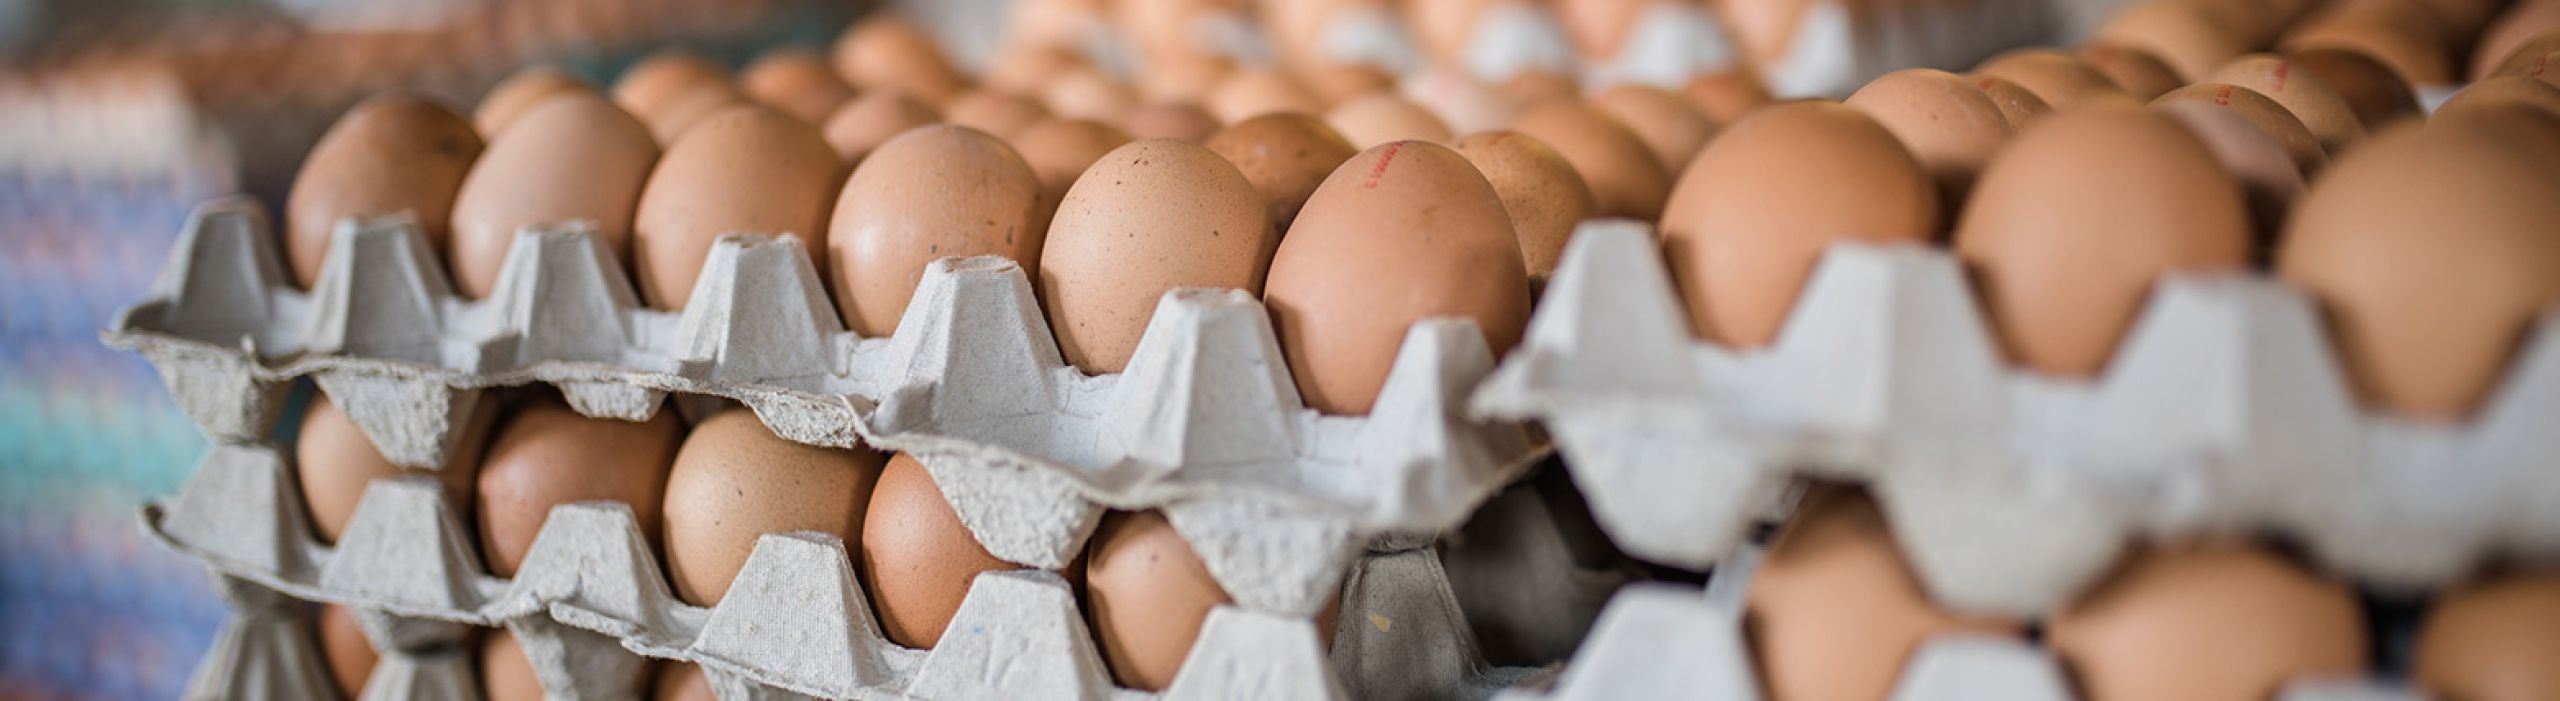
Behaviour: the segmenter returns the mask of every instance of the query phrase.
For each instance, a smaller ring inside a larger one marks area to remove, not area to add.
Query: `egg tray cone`
[[[2061,35],[2062,13],[2055,0],[1964,0],[1934,3],[1869,3],[1844,0],[1814,0],[1805,4],[1783,54],[1756,66],[1762,81],[1776,97],[1844,97],[1878,76],[1902,68],[1969,66],[1999,51],[2019,46],[2055,42]],[[1674,25],[1667,22],[1652,26],[1640,23],[1615,71],[1632,75],[1657,74],[1661,69],[1638,68],[1637,56],[1673,55],[1672,47],[1705,45],[1693,30],[1684,43]]]
[[[357,607],[378,649],[411,652],[398,671],[376,671],[367,698],[450,698],[433,692],[470,682],[468,656],[448,661],[469,626],[508,625],[525,648],[553,698],[630,698],[645,679],[641,657],[686,660],[703,665],[729,698],[1144,698],[1156,695],[1113,687],[1069,585],[1053,573],[1028,569],[980,574],[941,640],[931,649],[904,648],[882,637],[841,540],[815,532],[766,534],[718,605],[700,608],[676,600],[627,506],[614,502],[579,502],[554,508],[512,580],[487,575],[431,476],[375,481],[334,546],[320,544],[303,517],[295,484],[277,451],[261,446],[218,446],[178,494],[143,508],[143,526],[156,542],[207,564],[230,586],[238,612],[200,674],[226,698],[294,698],[272,690],[325,683],[301,626],[281,625],[286,597]],[[1310,617],[1222,606],[1213,613],[1164,698],[1367,699],[1484,697],[1533,671],[1488,666],[1456,603],[1436,554],[1426,547],[1367,552],[1328,590],[1341,596],[1333,648],[1325,651]]]
[[[1742,353],[1693,338],[1648,226],[1598,221],[1577,232],[1520,345],[1478,391],[1471,406],[1481,417],[1542,420],[1610,538],[1638,557],[1700,569],[1735,549],[1796,479],[1867,482],[1926,588],[1941,602],[1966,611],[2031,616],[2053,611],[2103,572],[2136,539],[2269,530],[2296,538],[2318,562],[2384,591],[2411,591],[2451,582],[2493,557],[2547,562],[2560,552],[2560,320],[2548,313],[2519,352],[2491,403],[2467,425],[2421,425],[2360,410],[2310,303],[2300,291],[2244,274],[2170,278],[2160,284],[2100,378],[2068,382],[2008,368],[1955,259],[1945,251],[1919,247],[1835,246],[1823,259],[1772,347]]]
[[[683,313],[646,309],[592,230],[578,224],[520,234],[488,299],[473,302],[453,295],[438,262],[406,217],[342,221],[311,293],[287,284],[263,212],[245,200],[219,200],[198,208],[146,300],[126,310],[103,335],[110,345],[137,350],[155,365],[178,402],[217,443],[250,444],[269,433],[293,379],[311,377],[394,463],[427,470],[443,464],[480,392],[499,386],[551,383],[584,415],[641,421],[666,401],[697,414],[730,399],[744,404],[781,437],[806,444],[905,451],[923,459],[964,524],[998,558],[1052,570],[1072,559],[1107,508],[1163,508],[1216,578],[1247,609],[1301,615],[1315,612],[1358,550],[1385,533],[1434,534],[1453,526],[1539,457],[1522,426],[1469,421],[1460,404],[1494,362],[1479,332],[1465,319],[1429,319],[1413,326],[1369,416],[1324,416],[1301,402],[1260,302],[1240,291],[1184,289],[1165,294],[1125,373],[1089,377],[1063,362],[1021,269],[1000,258],[945,259],[929,265],[894,337],[869,339],[844,331],[799,240],[734,234],[716,244]]]

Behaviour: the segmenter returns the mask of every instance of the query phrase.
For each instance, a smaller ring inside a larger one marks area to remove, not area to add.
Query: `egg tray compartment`
[[[1732,551],[1795,479],[1864,481],[1879,500],[1905,554],[1934,598],[1965,611],[2031,616],[2052,611],[2101,574],[2132,539],[2271,530],[2299,540],[2317,561],[2383,591],[2410,591],[2447,583],[2494,556],[2546,561],[2560,554],[2560,412],[2560,309],[2544,316],[2511,363],[2501,389],[2468,425],[2420,425],[2359,409],[2308,298],[2276,282],[2245,274],[2170,277],[2158,285],[2101,378],[2067,381],[2010,369],[1996,345],[1957,261],[1942,249],[1837,245],[1825,255],[1772,347],[1744,353],[1694,339],[1649,226],[1597,221],[1578,230],[1521,344],[1473,397],[1478,416],[1542,420],[1610,538],[1634,556],[1697,569]]]
[[[353,609],[368,644],[378,655],[361,694],[343,694],[332,681],[308,603],[246,579],[217,574],[217,591],[233,608],[189,682],[184,699],[329,699],[353,697],[365,701],[421,701],[483,698],[483,687],[474,669],[478,654],[471,624],[396,615],[377,610]],[[547,696],[562,700],[639,698],[645,694],[648,668],[644,659],[615,645],[613,640],[538,617],[522,617],[506,623],[546,687],[558,688]]]
[[[627,506],[612,501],[555,506],[512,580],[487,576],[431,476],[410,476],[371,483],[335,548],[318,543],[304,518],[296,485],[276,450],[262,446],[216,446],[177,496],[144,507],[142,525],[156,542],[207,564],[236,590],[343,604],[455,640],[438,625],[507,625],[520,637],[553,698],[629,698],[643,678],[638,656],[695,661],[706,668],[725,698],[1149,698],[1157,695],[1112,687],[1068,583],[1053,573],[1027,569],[980,574],[939,644],[928,650],[904,648],[882,638],[840,539],[810,532],[763,535],[720,604],[702,608],[676,601]],[[1535,671],[1487,665],[1431,549],[1383,543],[1336,585],[1341,611],[1329,656],[1308,617],[1222,606],[1213,612],[1165,698],[1481,698]],[[288,698],[309,685],[307,655],[295,656],[266,599],[237,597],[242,613],[200,673],[252,698]],[[446,689],[469,680],[468,660],[393,674],[384,692]]]
[[[1066,565],[1107,508],[1164,508],[1216,577],[1247,609],[1312,614],[1359,550],[1382,533],[1434,534],[1453,526],[1540,457],[1521,426],[1467,421],[1460,405],[1494,360],[1470,320],[1428,319],[1412,327],[1369,416],[1325,416],[1303,406],[1260,302],[1240,291],[1183,289],[1165,294],[1125,373],[1090,377],[1063,363],[1021,269],[1000,258],[945,259],[929,265],[894,337],[869,340],[843,330],[798,240],[734,234],[718,241],[683,313],[641,308],[618,264],[592,233],[577,225],[520,234],[490,298],[475,303],[452,295],[439,264],[405,217],[342,221],[311,294],[285,283],[263,212],[249,202],[225,199],[197,210],[147,300],[125,311],[105,334],[108,344],[138,350],[155,365],[179,402],[217,442],[252,443],[268,433],[293,379],[310,376],[395,464],[431,469],[442,463],[480,392],[492,387],[549,382],[586,416],[644,420],[670,395],[691,414],[739,400],[781,437],[806,444],[905,451],[923,457],[963,522],[996,557],[1049,570]]]
[[[2053,0],[1959,0],[1955,2],[1855,2],[1851,0],[1815,0],[1805,5],[1783,58],[1758,66],[1759,75],[1771,93],[1780,97],[1845,97],[1874,78],[1907,67],[1965,67],[2008,48],[2055,41],[2062,33],[2063,13]]]

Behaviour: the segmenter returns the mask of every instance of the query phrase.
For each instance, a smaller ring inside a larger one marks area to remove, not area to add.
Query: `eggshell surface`
[[[1899,552],[1884,517],[1871,498],[1854,488],[1828,487],[1808,492],[1752,573],[1746,606],[1748,637],[1772,699],[1889,698],[1913,653],[1934,635],[2019,637],[2024,626],[2016,621],[1956,614],[1933,603]]]
[[[805,446],[776,436],[747,409],[731,409],[697,423],[680,448],[666,486],[664,560],[677,597],[696,606],[713,606],[726,594],[761,534],[814,531],[835,535],[848,543],[860,543],[862,516],[885,459],[874,452]]]
[[[645,184],[635,215],[633,262],[642,299],[658,309],[681,309],[692,292],[705,259],[719,236],[736,232],[795,236],[812,252],[827,250],[827,198],[839,181],[841,170],[833,151],[815,128],[765,106],[741,105],[708,117],[667,148]]]
[[[484,297],[495,289],[505,258],[523,227],[578,221],[592,222],[607,251],[623,262],[631,259],[632,223],[642,191],[660,150],[644,125],[606,100],[592,94],[570,93],[553,98],[516,119],[516,127],[493,140],[461,184],[450,218],[454,231],[446,254],[457,290],[468,298]]]
[[[848,178],[834,204],[831,243],[823,263],[838,282],[836,302],[848,328],[867,337],[886,337],[895,330],[928,264],[940,258],[999,255],[1012,259],[1035,281],[1047,223],[1039,178],[1019,154],[998,139],[977,130],[946,124],[914,129],[890,140],[870,155]]]
[[[2365,620],[2352,591],[2255,546],[2215,543],[2135,553],[2108,579],[2049,622],[2049,642],[2079,679],[2081,690],[2091,701],[2150,699],[2273,699],[2284,685],[2297,679],[2362,678],[2368,666]]]
[[[871,600],[884,635],[897,644],[914,648],[932,648],[941,638],[979,574],[1021,568],[990,555],[960,519],[923,465],[910,455],[901,452],[891,457],[883,468],[865,514],[856,570]]]
[[[1041,253],[1038,286],[1053,333],[1067,362],[1089,373],[1102,374],[1124,370],[1164,293],[1180,287],[1227,288],[1259,295],[1280,237],[1268,219],[1268,209],[1251,182],[1228,161],[1203,147],[1174,139],[1132,142],[1105,155],[1077,179],[1060,204]]]
[[[492,575],[512,578],[555,506],[582,501],[618,501],[628,506],[639,529],[655,546],[666,478],[684,430],[668,409],[662,408],[646,423],[580,416],[557,396],[544,395],[514,409],[497,427],[478,475],[478,530],[484,558]]]
[[[306,289],[316,282],[336,225],[343,219],[408,213],[414,217],[430,251],[444,250],[448,237],[450,212],[465,175],[484,147],[469,121],[433,101],[411,94],[396,92],[374,96],[348,110],[320,137],[297,171],[284,208],[285,249],[289,268],[296,282]]]

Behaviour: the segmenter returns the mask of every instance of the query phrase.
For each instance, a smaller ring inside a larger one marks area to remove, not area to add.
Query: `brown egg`
[[[2078,103],[2097,95],[2123,92],[2108,76],[2086,59],[2053,49],[2029,48],[2004,53],[1977,66],[1975,75],[2000,78],[2024,88],[2055,110],[2072,110]]]
[[[947,122],[976,129],[997,136],[1009,135],[1016,130],[1049,118],[1049,111],[1036,101],[1016,95],[980,90],[966,90],[951,98],[944,106],[944,115]]]
[[[1683,97],[1660,88],[1638,85],[1621,85],[1605,91],[1591,98],[1591,104],[1626,126],[1642,140],[1669,172],[1682,170],[1715,133],[1718,126]]]
[[[679,598],[698,607],[717,604],[746,563],[759,535],[811,530],[840,537],[848,543],[860,543],[862,517],[885,458],[875,452],[800,445],[774,435],[751,411],[735,407],[699,422],[683,442],[666,483],[664,556],[667,573]]]
[[[2264,259],[2291,208],[2308,186],[2309,178],[2285,143],[2234,110],[2195,100],[2160,100],[2151,107],[2179,121],[2202,142],[2218,162],[2240,182],[2245,191],[2254,232],[2252,260]]]
[[[1966,79],[1972,81],[1976,88],[1991,98],[2015,131],[2022,131],[2033,122],[2052,111],[2051,107],[2034,93],[2009,80],[1977,73],[1961,76]]]
[[[2315,175],[2328,162],[2325,152],[2313,132],[2277,102],[2249,88],[2217,83],[2197,83],[2163,95],[2154,104],[2170,102],[2198,102],[2230,111],[2241,116],[2282,145],[2297,166],[2307,177]]]
[[[492,139],[517,117],[537,104],[562,94],[580,92],[594,93],[594,87],[552,65],[535,65],[521,69],[493,87],[482,98],[472,116],[472,123],[480,134]]]
[[[2240,186],[2201,141],[2170,117],[2143,110],[2095,108],[2055,113],[2018,136],[1983,172],[1954,233],[1957,252],[1970,269],[1991,321],[2011,360],[2046,375],[2090,377],[2103,370],[2120,338],[2145,303],[2157,278],[2170,273],[2240,268],[2247,259],[2250,221]]]
[[[1926,169],[1885,128],[1856,109],[1834,103],[1809,101],[1779,104],[1726,127],[1683,175],[1661,224],[1666,260],[1687,304],[1693,331],[1703,338],[1738,348],[1755,348],[1774,342],[1795,300],[1827,247],[1836,241],[1927,242],[1939,226],[1938,198]]]
[[[1225,127],[1208,139],[1203,145],[1233,163],[1257,189],[1269,208],[1269,215],[1276,228],[1285,232],[1313,192],[1336,168],[1359,152],[1339,133],[1319,119],[1301,113],[1275,113],[1249,119]]]
[[[1322,101],[1338,104],[1355,98],[1377,93],[1392,92],[1396,89],[1395,77],[1379,67],[1366,64],[1337,64],[1299,70],[1294,75]]]
[[[1560,26],[1585,58],[1600,62],[1620,55],[1627,35],[1631,33],[1643,11],[1652,5],[1651,1],[1601,0],[1556,0],[1551,2]]]
[[[427,475],[442,483],[447,507],[460,524],[472,522],[472,486],[477,475],[489,425],[497,412],[494,399],[485,397],[472,409],[446,465],[436,471],[412,470],[393,465],[377,451],[370,437],[323,393],[314,392],[299,426],[294,452],[299,489],[306,502],[315,536],[324,544],[334,543],[347,526],[372,480]]]
[[[941,51],[936,43],[923,29],[903,18],[890,13],[876,13],[850,27],[834,43],[831,59],[837,72],[855,86],[867,90],[887,90],[901,92],[929,104],[939,104],[966,87],[966,79]]]
[[[350,109],[320,137],[299,168],[287,198],[285,220],[287,262],[296,281],[306,289],[317,281],[336,223],[345,218],[411,213],[430,250],[443,250],[448,234],[448,215],[468,169],[482,151],[483,143],[468,121],[437,103],[411,93],[391,92],[372,97]]]
[[[2560,699],[2560,667],[2550,663],[2560,657],[2560,572],[2544,571],[2504,575],[2456,589],[2437,598],[2417,636],[2414,675],[2418,684],[2442,699]]]
[[[1039,280],[1037,264],[1047,224],[1038,175],[1011,147],[981,131],[950,125],[935,125],[906,132],[879,147],[846,181],[835,203],[831,239],[824,264],[837,282],[836,302],[848,328],[866,337],[887,337],[893,333],[929,263],[940,258],[998,254],[1013,259],[1030,279]]]
[[[1719,124],[1730,124],[1751,112],[1773,103],[1774,99],[1751,70],[1737,69],[1720,73],[1707,73],[1693,77],[1683,90],[1684,95],[1713,121]]]
[[[1768,692],[1775,699],[1880,699],[1890,697],[1908,659],[1927,639],[1942,635],[2020,636],[2024,627],[2016,621],[1959,615],[1933,603],[1901,555],[1883,514],[1863,490],[1825,485],[1807,493],[1752,573],[1746,606],[1747,632]]]
[[[904,94],[891,91],[877,91],[856,98],[835,112],[824,124],[822,138],[829,143],[841,162],[848,166],[857,165],[881,144],[906,131],[942,121],[940,112]]]
[[[1393,94],[1376,94],[1353,100],[1338,106],[1325,116],[1327,121],[1356,147],[1365,148],[1392,141],[1413,140],[1447,143],[1455,137],[1449,126],[1428,110],[1419,105]]]
[[[1324,113],[1324,105],[1304,87],[1284,74],[1268,70],[1248,69],[1231,74],[1205,98],[1204,107],[1221,122],[1234,123],[1270,112],[1294,112],[1313,115]]]
[[[682,132],[709,116],[746,99],[732,84],[726,72],[698,56],[680,52],[663,52],[628,68],[614,85],[613,96],[616,102],[647,125],[660,142],[672,144]]]
[[[1000,53],[981,77],[982,85],[987,88],[1024,94],[1036,94],[1055,77],[1068,71],[1092,69],[1091,63],[1074,50],[1060,46],[1034,46],[1026,48],[1018,46]],[[1034,4],[1026,1],[1016,6],[1020,7]]]
[[[693,663],[670,660],[661,660],[656,665],[656,673],[650,697],[654,701],[718,701],[706,673],[700,666]]]
[[[1504,80],[1497,88],[1517,105],[1532,106],[1551,100],[1568,99],[1580,99],[1582,93],[1579,83],[1569,76],[1559,73],[1541,70],[1523,70]]]
[[[1151,63],[1135,77],[1137,95],[1149,101],[1195,102],[1203,99],[1236,68],[1235,60],[1225,56],[1193,54],[1174,60],[1164,60]]]
[[[655,544],[666,478],[684,431],[670,410],[662,409],[646,423],[583,417],[557,396],[546,393],[515,409],[498,427],[479,472],[477,483],[480,543],[492,575],[512,578],[554,506],[581,501],[619,501],[629,506],[638,529]]]
[[[1779,0],[1773,1],[1727,3],[1718,8],[1730,36],[1753,65],[1776,65],[1787,61],[1793,49],[1793,40],[1797,38],[1800,24],[1805,17],[1814,13],[1816,3],[1810,0]]]
[[[1488,180],[1501,200],[1517,238],[1527,272],[1536,285],[1541,285],[1553,272],[1576,225],[1590,216],[1596,204],[1588,186],[1562,155],[1536,138],[1515,132],[1501,131],[1467,135],[1452,145]]]
[[[2515,51],[2493,69],[2490,76],[2515,76],[2532,78],[2560,86],[2560,28],[2553,31]]]
[[[1040,257],[1038,289],[1062,355],[1069,363],[1089,373],[1106,374],[1124,370],[1164,292],[1183,287],[1230,288],[1259,296],[1279,235],[1255,186],[1228,161],[1206,148],[1178,140],[1148,140],[1128,144],[1110,152],[1077,179],[1060,204]]]
[[[2487,77],[2493,68],[2531,44],[2538,43],[2560,32],[2560,3],[2549,0],[2518,0],[2489,25],[2473,46],[2473,61],[2467,74],[2474,80]]]
[[[2219,543],[2133,553],[2106,581],[2048,622],[2048,641],[2069,666],[2089,701],[2124,699],[2268,699],[2293,680],[2336,677],[2360,678],[2367,673],[2367,631],[2354,591],[2254,545]]]
[[[1408,0],[1401,4],[1404,23],[1411,31],[1426,61],[1447,65],[1463,65],[1469,42],[1474,40],[1479,19],[1488,11],[1505,3],[1501,0]]]
[[[2217,70],[2205,82],[2239,86],[2271,99],[2308,129],[2325,150],[2336,151],[2364,137],[2365,129],[2347,100],[2318,75],[2295,64],[2291,59],[2271,54],[2256,54],[2236,59]]]
[[[907,453],[892,455],[881,473],[865,514],[856,571],[870,595],[884,635],[893,642],[909,648],[931,648],[938,642],[979,574],[1021,568],[989,553],[960,519],[923,465]]]
[[[1089,120],[1073,119],[1048,119],[1019,131],[1007,140],[1031,169],[1040,184],[1041,212],[1053,213],[1068,189],[1085,170],[1105,154],[1131,141],[1130,135],[1108,125]]]
[[[1496,358],[1509,350],[1523,334],[1530,303],[1526,270],[1509,219],[1491,185],[1458,152],[1427,142],[1394,142],[1364,151],[1335,169],[1313,193],[1290,228],[1273,260],[1265,294],[1279,342],[1307,405],[1329,414],[1365,414],[1370,410],[1412,322],[1434,317],[1461,316],[1474,320]]]
[[[2120,8],[2097,30],[2097,37],[2106,41],[2148,51],[2175,70],[2183,80],[2194,81],[2210,75],[2215,68],[2251,50],[2256,42],[2218,22],[2200,8],[2205,2],[2152,1],[2131,3]]]
[[[342,698],[359,698],[380,656],[362,630],[355,610],[345,605],[330,604],[319,607],[316,624],[320,643],[330,677]]]
[[[2318,300],[2325,308],[2333,341],[2354,386],[2369,404],[2412,418],[2446,420],[2469,416],[2490,393],[2526,331],[2560,294],[2560,194],[2560,183],[2544,154],[2523,150],[2503,131],[2458,123],[2398,126],[2345,154],[2312,188],[2293,216],[2277,260],[2280,275]]]
[[[797,236],[811,253],[827,249],[827,198],[843,172],[833,151],[815,128],[772,109],[742,104],[707,118],[668,147],[647,181],[635,218],[634,263],[643,300],[659,309],[681,309],[693,289],[703,263],[719,235],[744,232]]]
[[[2151,100],[2186,83],[2176,71],[2156,56],[2145,50],[2116,44],[2096,43],[2081,48],[2076,53],[2119,88],[2137,99]]]
[[[1168,138],[1203,143],[1221,127],[1220,123],[1206,111],[1190,103],[1154,103],[1136,107],[1123,115],[1118,125],[1134,138]]]
[[[484,632],[479,641],[479,669],[481,676],[483,697],[489,701],[541,701],[547,698],[532,662],[521,645],[506,628],[493,628]]]
[[[1962,77],[1939,70],[1920,68],[1891,72],[1868,83],[1843,103],[1865,113],[1899,140],[1936,183],[1941,219],[1951,219],[1962,204],[1980,170],[2015,131],[1993,98]],[[1933,221],[1931,231],[1942,227]]]
[[[1089,119],[1100,121],[1116,121],[1139,103],[1139,96],[1126,86],[1096,70],[1082,69],[1062,72],[1042,89],[1042,99],[1052,113],[1062,117]]]
[[[1558,101],[1531,109],[1514,122],[1511,129],[1537,138],[1565,156],[1593,189],[1600,215],[1650,220],[1659,218],[1670,190],[1672,174],[1635,133],[1606,114],[1582,102]]]
[[[2288,33],[2280,46],[2289,52],[2325,47],[2362,52],[2390,68],[2405,81],[2413,85],[2441,85],[2453,82],[2452,53],[2425,11],[2411,0],[2338,0]]]
[[[1106,516],[1088,543],[1086,609],[1105,660],[1119,686],[1145,691],[1160,691],[1170,684],[1194,644],[1207,615],[1217,606],[1232,604],[1233,600],[1213,578],[1194,551],[1159,511],[1113,512]]]
[[[856,97],[853,88],[837,75],[825,56],[807,49],[786,48],[769,51],[739,73],[738,82],[747,96],[814,125],[822,124],[841,106]]]
[[[2527,77],[2515,76],[2498,76],[2464,87],[2434,111],[2434,119],[2462,119],[2467,112],[2485,109],[2521,108],[2539,111],[2560,121],[2560,86]]]
[[[1456,133],[1468,133],[1503,129],[1518,117],[1522,107],[1498,89],[1453,69],[1427,69],[1406,79],[1400,91],[1403,95],[1440,116]]]
[[[631,258],[632,223],[642,189],[659,155],[659,146],[641,122],[598,95],[569,92],[548,101],[515,120],[516,128],[493,139],[461,184],[449,219],[453,230],[446,253],[457,291],[469,298],[485,297],[495,289],[506,256],[524,227],[578,220],[590,221],[609,252],[625,262]]]
[[[2417,0],[2417,4],[2435,21],[2449,45],[2466,48],[2489,22],[2491,18],[2508,4],[2508,0]]]
[[[2400,120],[2421,117],[2415,95],[2408,83],[2389,68],[2361,52],[2347,49],[2316,47],[2287,53],[2294,65],[2310,75],[2315,75],[2332,88],[2348,103],[2359,123],[2369,134]]]

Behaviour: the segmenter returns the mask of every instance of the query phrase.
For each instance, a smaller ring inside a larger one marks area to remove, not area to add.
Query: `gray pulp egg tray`
[[[942,259],[927,268],[896,336],[869,340],[843,330],[807,255],[795,237],[723,236],[682,313],[642,308],[620,266],[589,230],[575,224],[520,235],[488,300],[460,300],[407,218],[342,221],[311,293],[286,283],[263,211],[243,200],[223,200],[198,209],[146,300],[123,312],[103,335],[108,344],[141,352],[158,370],[178,402],[220,446],[206,466],[239,461],[269,434],[292,382],[307,375],[328,393],[391,461],[426,471],[441,465],[482,390],[531,383],[554,384],[581,414],[643,420],[667,400],[692,415],[739,401],[782,437],[807,444],[906,451],[923,461],[965,525],[998,558],[1039,569],[1065,566],[1108,508],[1161,508],[1245,614],[1304,620],[1329,599],[1368,550],[1413,550],[1524,472],[1540,453],[1519,425],[1475,423],[1460,412],[1464,397],[1494,363],[1479,333],[1465,320],[1426,320],[1411,329],[1371,415],[1327,417],[1302,405],[1259,302],[1241,291],[1179,290],[1166,294],[1126,373],[1089,377],[1062,363],[1021,270],[1002,258]],[[178,527],[178,503],[144,511],[152,532],[230,575],[315,598],[358,601],[355,591],[327,585],[316,557],[220,558],[209,544],[256,523],[300,518],[251,511]],[[880,644],[858,643],[855,658],[774,658],[732,650],[704,661],[762,685],[824,696],[891,695],[908,682]],[[386,580],[441,590],[440,599],[383,598],[375,608],[411,617],[491,623],[524,617],[450,605],[486,583],[452,569],[442,578],[409,569],[466,546],[413,512],[407,535],[381,547],[416,551],[381,561]],[[617,625],[569,616],[637,651],[678,657],[699,640],[672,626],[694,612]],[[1322,677],[1252,677],[1249,665],[1221,678],[1289,697]],[[976,669],[991,684],[1024,668],[1010,656]],[[1256,695],[1240,685],[1217,695]]]
[[[2297,539],[2320,564],[2383,591],[2415,591],[2457,580],[2491,558],[2546,562],[2560,556],[2560,405],[2560,309],[2546,315],[2524,342],[2490,404],[2467,425],[2424,425],[2361,409],[2348,389],[2315,307],[2302,293],[2262,277],[2238,274],[2178,277],[2159,284],[2102,377],[2079,382],[2010,369],[1995,344],[1958,261],[1942,249],[1836,245],[1818,267],[1774,345],[1744,353],[1694,339],[1649,227],[1629,222],[1592,222],[1577,233],[1518,347],[1476,392],[1471,407],[1481,417],[1543,421],[1608,535],[1635,556],[1699,569],[1732,552],[1796,479],[1863,481],[1877,497],[1916,572],[1934,598],[1961,610],[2032,617],[2066,604],[2136,539],[2269,531]]]

